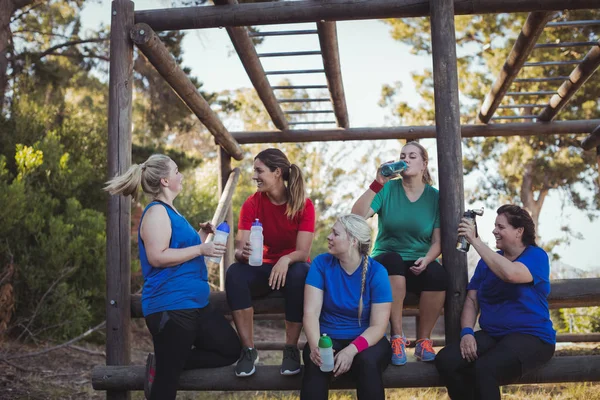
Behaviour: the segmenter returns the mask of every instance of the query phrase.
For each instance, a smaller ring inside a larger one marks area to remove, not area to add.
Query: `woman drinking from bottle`
[[[428,155],[426,149],[418,142],[409,142],[401,150],[400,159],[406,162],[407,168],[401,174],[401,179],[391,179],[395,176],[383,176],[379,167],[375,180],[353,206],[352,212],[368,218],[378,213],[378,233],[372,254],[374,259],[382,264],[388,271],[394,300],[391,313],[391,346],[393,351],[391,361],[393,365],[404,365],[407,361],[405,346],[407,341],[402,328],[402,316],[404,299],[407,291],[420,294],[419,309],[420,320],[415,355],[419,361],[434,361],[435,353],[432,347],[431,334],[443,306],[447,284],[447,272],[436,260],[441,253],[439,209],[439,192],[431,186],[431,178],[428,171]]]
[[[237,262],[230,266],[226,275],[226,289],[228,301],[243,348],[235,369],[236,377],[246,377],[255,373],[255,365],[258,361],[258,351],[254,348],[252,299],[262,297],[276,290],[283,292],[285,303],[286,344],[280,371],[282,375],[293,375],[299,373],[301,367],[299,351],[297,345],[302,327],[304,284],[309,267],[308,261],[315,228],[315,213],[313,204],[305,195],[303,176],[298,166],[290,163],[284,153],[277,149],[271,148],[259,153],[254,160],[254,173],[252,178],[256,183],[258,191],[247,199],[242,206],[238,226],[235,255]],[[264,239],[263,262],[260,266],[248,265],[251,255],[250,231],[257,218],[262,225],[262,231]]]
[[[447,388],[450,399],[466,399],[499,400],[501,396],[499,386],[510,383],[543,365],[551,359],[555,351],[556,334],[550,319],[547,297],[550,291],[550,268],[548,254],[535,244],[536,236],[534,222],[527,211],[516,205],[503,205],[498,210],[493,232],[499,252],[494,252],[477,235],[474,223],[465,217],[460,224],[458,233],[465,237],[481,257],[474,274],[467,288],[467,295],[461,317],[462,330],[460,343],[452,344],[441,350],[436,360],[436,366]],[[473,332],[478,313],[480,330]]]
[[[327,238],[329,252],[315,257],[306,280],[304,303],[304,327],[308,342],[303,351],[305,368],[301,393],[301,400],[324,400],[328,398],[328,388],[332,375],[336,377],[349,372],[356,383],[358,400],[384,400],[385,394],[381,375],[389,363],[391,352],[389,343],[384,335],[389,321],[392,298],[391,288],[385,267],[369,257],[371,238],[371,229],[362,217],[350,214],[339,218]],[[323,362],[318,345],[320,334],[326,334],[332,338],[335,355],[333,372],[323,372],[320,368]]]

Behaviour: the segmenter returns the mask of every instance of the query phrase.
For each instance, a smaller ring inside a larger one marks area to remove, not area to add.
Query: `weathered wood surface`
[[[599,146],[600,146],[600,125],[594,129],[591,134],[582,141],[581,146],[584,150],[591,150]]]
[[[237,160],[243,159],[243,152],[239,145],[227,130],[218,117],[190,79],[180,67],[164,44],[153,30],[147,24],[137,24],[130,30],[130,36],[133,41],[159,73],[188,107],[195,114],[211,133],[219,144],[233,157]]]
[[[430,0],[398,0],[394,1],[384,0],[329,0],[321,1],[270,2],[252,3],[214,7],[206,6],[136,11],[136,23],[147,23],[157,31],[170,30],[212,28],[234,26],[246,26],[326,21],[419,17],[430,16]],[[548,11],[557,11],[566,9],[583,9],[600,7],[599,0],[533,0],[454,0],[454,14],[459,15],[517,12]]]
[[[110,365],[128,365],[130,361],[131,342],[130,333],[130,317],[131,247],[130,231],[131,217],[131,198],[118,195],[109,197],[107,208],[106,245],[106,362]],[[112,2],[111,13],[109,96],[108,135],[108,177],[112,178],[127,171],[131,164],[131,147],[133,64],[133,44],[130,39],[128,33],[134,22],[134,3],[128,0],[116,0]],[[113,400],[130,398],[128,393],[118,389],[107,393],[107,398]]]
[[[280,366],[259,366],[255,375],[242,379],[236,379],[233,366],[211,369],[184,371],[180,378],[178,390],[224,391],[287,390],[300,390],[302,375],[281,377],[279,370]],[[535,372],[527,375],[516,383],[527,383],[587,382],[600,380],[600,356],[565,356],[563,357],[554,357],[551,361]],[[389,366],[383,373],[383,380],[385,388],[426,387],[443,386],[434,364],[410,361],[406,366],[401,368]],[[92,371],[92,387],[97,390],[119,389],[124,390],[143,390],[145,366],[97,366]],[[348,373],[332,382],[331,389],[350,389],[355,388],[356,383]]]
[[[248,33],[246,27],[226,27],[227,31],[243,66],[259,97],[277,129],[283,130],[288,128],[287,120],[280,106],[277,101],[259,58],[253,42]],[[215,5],[220,6],[238,4],[237,0],[214,0]]]
[[[228,223],[230,227],[230,234],[227,240],[227,249],[221,260],[219,267],[219,287],[221,291],[225,290],[225,284],[226,270],[234,261],[234,221],[232,203],[231,198],[229,198],[225,219]],[[231,157],[221,148],[219,148],[218,158],[219,162],[219,177],[218,188],[221,195],[225,192],[231,178],[232,167],[231,164]],[[233,187],[236,187],[239,179],[239,173],[234,184],[232,181]],[[232,190],[230,195],[233,195],[234,190]]]
[[[323,62],[334,111],[338,126],[342,128],[349,128],[349,123],[348,114],[341,71],[337,34],[336,23],[328,21],[318,21],[317,27]]]
[[[363,128],[306,130],[268,131],[262,131],[232,132],[232,136],[241,144],[262,143],[318,142],[327,141],[398,139],[414,140],[428,138],[436,138],[436,126],[401,126],[399,127]],[[595,129],[600,123],[600,119],[588,120],[558,121],[544,123],[532,123],[534,122],[472,125],[461,125],[461,137],[486,137],[517,136],[588,133]]]
[[[546,24],[551,20],[553,13],[549,12],[531,12],[526,20],[521,31],[498,76],[485,98],[480,110],[478,117],[481,122],[488,123],[493,115],[516,77],[519,73],[534,47]]]
[[[600,65],[600,41],[598,41],[585,56],[581,63],[574,69],[570,75],[557,90],[557,94],[553,95],[545,109],[539,114],[539,121],[552,121],[556,116],[565,106],[586,81],[593,75]]]

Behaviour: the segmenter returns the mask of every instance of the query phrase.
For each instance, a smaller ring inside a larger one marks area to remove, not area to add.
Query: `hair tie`
[[[140,164],[140,166],[143,172],[146,168],[146,163],[144,162]]]

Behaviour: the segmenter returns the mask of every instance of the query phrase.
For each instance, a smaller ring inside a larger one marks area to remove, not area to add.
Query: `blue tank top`
[[[202,308],[208,305],[210,289],[208,283],[208,275],[204,257],[200,256],[175,266],[162,268],[153,267],[148,261],[144,244],[138,228],[138,237],[139,255],[144,281],[142,296],[142,310],[144,316],[163,311]],[[161,202],[154,201],[145,208],[140,221],[140,229],[145,214],[150,207],[157,205],[161,205],[165,207],[171,222],[171,237],[169,247],[175,249],[188,247],[201,244],[201,240],[199,234],[189,223],[186,219],[169,206]]]

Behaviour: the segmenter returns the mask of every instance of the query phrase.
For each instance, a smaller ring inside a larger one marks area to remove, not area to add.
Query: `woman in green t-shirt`
[[[391,361],[393,365],[404,365],[407,360],[405,348],[408,343],[402,329],[402,315],[404,299],[407,291],[419,294],[420,323],[418,328],[415,355],[418,360],[431,362],[435,359],[435,352],[432,347],[431,333],[443,307],[447,282],[447,272],[436,260],[441,253],[441,239],[439,215],[439,191],[431,186],[431,179],[428,169],[428,155],[426,149],[417,142],[409,142],[401,150],[400,159],[407,163],[408,168],[401,173],[401,179],[392,179],[396,176],[384,177],[381,173],[381,166],[377,171],[376,179],[354,205],[351,212],[368,218],[378,213],[378,231],[372,257],[387,268],[394,300],[391,315],[391,344],[393,352]]]

